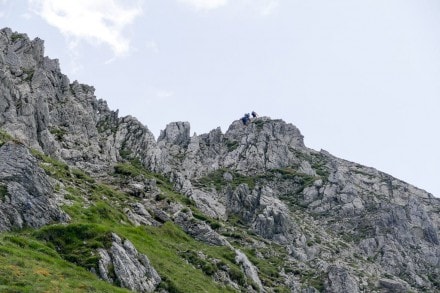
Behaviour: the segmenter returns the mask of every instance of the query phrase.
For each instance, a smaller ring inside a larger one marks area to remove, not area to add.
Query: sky
[[[434,0],[142,0],[0,0],[0,25],[45,40],[45,55],[60,61],[62,72],[70,78],[95,87],[97,97],[107,100],[111,110],[119,109],[120,116],[133,115],[148,127],[156,137],[172,121],[189,121],[193,133],[202,134],[220,126],[224,133],[233,121],[254,110],[260,115],[283,120],[297,126],[305,137],[305,145],[316,150],[324,149],[336,156],[381,170],[440,197],[440,114],[440,1]]]

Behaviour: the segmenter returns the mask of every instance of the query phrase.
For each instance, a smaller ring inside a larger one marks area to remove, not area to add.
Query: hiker
[[[247,113],[243,115],[245,116],[241,118],[242,121],[244,125],[247,125],[250,120],[250,115],[251,114]]]
[[[255,111],[251,111],[253,112],[251,113],[253,118],[257,118],[258,116],[258,115]]]

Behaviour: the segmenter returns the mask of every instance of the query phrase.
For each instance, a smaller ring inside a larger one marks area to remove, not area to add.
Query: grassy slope
[[[226,270],[233,281],[245,287],[252,284],[234,262],[235,254],[230,248],[207,245],[193,239],[170,221],[159,227],[133,227],[122,212],[127,203],[137,200],[111,186],[96,181],[87,174],[36,151],[31,151],[47,174],[59,182],[55,187],[56,192],[65,193],[65,198],[72,202],[63,208],[73,219],[68,225],[50,225],[37,230],[24,230],[0,234],[0,292],[128,292],[101,281],[88,270],[96,267],[96,259],[95,248],[108,247],[110,232],[114,232],[122,237],[130,240],[140,252],[146,254],[154,267],[163,279],[161,286],[171,292],[235,292],[232,287],[219,284],[213,281],[212,276],[218,269]],[[222,225],[215,220],[204,217],[186,197],[174,192],[162,176],[146,172],[136,160],[115,166],[116,174],[112,176],[134,177],[139,175],[156,179],[162,192],[161,200],[178,201],[189,208],[199,218],[217,227]],[[260,259],[263,281],[272,282],[272,275],[278,268],[269,262]],[[0,146],[12,137],[0,132]],[[207,258],[201,258],[195,252],[202,252]]]
[[[23,231],[19,233],[3,233],[0,237],[0,292],[105,292],[128,292],[130,291],[115,287],[99,279],[88,271],[61,258],[55,250],[50,248],[40,241],[35,241],[28,231]]]

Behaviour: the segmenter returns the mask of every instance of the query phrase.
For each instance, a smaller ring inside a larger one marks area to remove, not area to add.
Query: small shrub
[[[231,152],[238,148],[239,144],[237,141],[233,141],[227,140],[226,142],[226,146],[228,150],[228,152]]]
[[[241,270],[235,267],[230,267],[229,274],[230,278],[235,281],[240,285],[243,286],[246,284],[246,278]]]
[[[210,227],[215,230],[220,228],[221,227],[223,226],[219,223],[221,222],[216,221],[213,221],[210,223]]]
[[[23,73],[27,75],[26,76],[25,81],[29,81],[27,82],[31,81],[35,72],[35,70],[33,69],[26,69],[22,68]]]
[[[4,185],[0,185],[0,200],[4,200],[5,198],[8,193],[7,186]]]
[[[77,179],[84,180],[90,183],[94,183],[95,181],[95,180],[83,171],[82,171],[78,169],[72,169],[71,172],[73,176],[77,178]]]
[[[109,248],[112,242],[110,232],[106,229],[94,224],[71,224],[69,225],[54,225],[45,227],[40,230],[35,232],[35,236],[40,240],[44,240],[58,251],[59,254],[65,259],[78,265],[89,269],[93,268],[97,269],[97,264],[99,260],[99,256],[95,253],[97,248]]]
[[[13,33],[11,36],[11,42],[16,42],[17,40],[24,39],[25,37],[25,35],[23,34],[17,33]]]
[[[67,133],[66,130],[58,128],[52,128],[51,130],[50,128],[50,133],[55,136],[56,140],[60,141],[63,140],[64,135]]]
[[[265,121],[261,120],[256,120],[258,121],[254,121],[253,124],[255,124],[258,130],[262,130],[265,123]]]
[[[1,146],[5,143],[11,140],[13,140],[13,137],[11,136],[7,133],[1,130],[0,131],[0,146]]]
[[[137,168],[132,165],[133,164],[127,163],[122,163],[115,165],[114,170],[115,168],[115,174],[118,174],[126,176],[135,177],[141,175],[141,171]]]

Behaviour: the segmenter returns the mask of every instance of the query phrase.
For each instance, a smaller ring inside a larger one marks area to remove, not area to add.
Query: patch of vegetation
[[[111,116],[106,116],[106,117],[99,121],[98,122],[96,128],[97,126],[97,130],[99,133],[103,133],[109,130],[110,132],[114,134],[117,132],[117,128],[116,123],[113,123]],[[75,94],[72,90],[72,94],[75,95]]]
[[[311,186],[319,178],[303,173],[297,171],[297,170],[290,167],[274,169],[269,170],[269,174],[273,174],[272,175],[268,175],[269,177],[274,176],[280,177],[281,179],[286,180],[291,180],[301,186],[301,189],[297,192],[299,193],[300,192],[307,187]]]
[[[202,270],[205,274],[210,275],[214,275],[218,270],[218,268],[216,264],[205,256],[205,257],[200,256],[197,252],[191,250],[187,250],[180,253],[181,256],[197,268]]]
[[[438,273],[433,272],[433,273],[428,274],[427,276],[429,280],[434,286],[434,288],[440,288],[440,274]]]
[[[96,251],[99,248],[110,248],[111,244],[111,234],[108,228],[93,224],[71,224],[67,225],[53,225],[45,227],[35,232],[35,235],[37,239],[46,241],[47,244],[54,249],[65,259],[89,270],[93,268],[98,269],[98,262],[100,258]]]
[[[14,32],[11,36],[11,41],[12,43],[16,42],[16,41],[21,39],[25,39],[25,34],[15,33]]]
[[[316,272],[312,271],[301,271],[300,274],[301,284],[306,284],[314,288],[320,292],[324,292],[324,276]]]
[[[142,174],[142,172],[137,168],[130,163],[120,163],[114,166],[115,174],[124,175],[122,176],[136,177]]]
[[[235,172],[225,169],[219,169],[212,172],[206,176],[201,178],[197,180],[194,184],[199,187],[214,187],[218,191],[219,191],[226,186],[230,185],[231,187],[235,188],[239,185],[243,184],[247,184],[247,185],[251,190],[255,188],[256,182],[258,177],[245,176],[239,173]],[[225,180],[223,176],[227,172],[232,175],[232,180],[230,181]]]
[[[239,143],[238,141],[234,141],[226,140],[226,142],[225,143],[228,150],[228,152],[232,152],[233,151],[239,147]]]
[[[257,120],[252,122],[255,126],[256,124],[257,130],[262,130],[264,126],[265,122],[264,120]]]
[[[1,130],[0,131],[0,146],[1,146],[7,142],[14,139],[13,138],[13,137],[7,133]]]
[[[56,140],[60,141],[63,140],[64,135],[66,135],[66,133],[67,133],[65,129],[61,129],[61,128],[56,127],[51,129],[50,128],[50,132],[56,139]]]
[[[198,219],[207,223],[210,225],[213,230],[214,228],[214,230],[219,228],[222,227],[221,223],[217,220],[207,216],[194,207],[192,207],[192,214],[194,218]]]
[[[81,170],[74,168],[71,169],[71,174],[76,178],[80,180],[83,180],[89,183],[94,183],[95,181],[94,179],[85,172]]]
[[[239,267],[234,263],[235,254],[231,249],[226,247],[212,246],[196,241],[171,222],[167,222],[160,227],[122,227],[119,225],[114,228],[116,233],[130,240],[140,252],[146,254],[157,271],[165,282],[161,286],[175,290],[169,292],[235,292],[235,290],[221,285],[214,282],[209,274],[213,273],[218,268],[211,268],[205,272],[199,265],[201,265],[205,268],[211,266],[207,263],[200,263],[196,266],[188,261],[189,255],[188,251],[197,251],[207,256],[208,259],[218,259],[225,265],[227,269],[232,269],[237,272],[240,271]],[[244,278],[242,272],[240,277]]]
[[[46,164],[43,164],[43,166],[51,165],[52,166],[59,171],[63,170],[63,172],[68,171],[69,171],[69,169],[68,165],[56,159],[46,155],[41,152],[34,149],[30,149],[31,154],[36,158]],[[49,174],[51,175],[55,175],[59,173],[60,172],[55,172],[55,174]],[[53,171],[53,169],[49,169],[49,171]],[[46,171],[45,167],[42,168]],[[65,175],[67,176],[71,175],[68,173],[70,175]]]
[[[259,271],[259,276],[264,286],[268,286],[273,288],[278,286],[279,292],[289,292],[287,288],[282,285],[284,282],[283,278],[280,274],[280,272],[285,266],[284,257],[282,257],[285,253],[284,249],[280,246],[274,244],[269,247],[265,248],[260,248],[244,249],[243,251],[254,265],[258,267]],[[258,253],[260,256],[257,255],[257,251]]]
[[[5,198],[8,193],[8,191],[7,186],[6,186],[2,184],[0,184],[0,200],[4,200]]]
[[[132,153],[131,151],[126,149],[127,148],[122,148],[119,152],[120,155],[122,159],[127,160],[131,160],[132,158]]]
[[[26,81],[31,81],[35,72],[35,69],[31,68],[32,69],[21,68],[24,74],[26,74],[25,82]]]
[[[0,234],[0,292],[18,292],[22,293],[45,292],[75,292],[79,293],[96,292],[116,292],[114,293],[131,292],[128,290],[113,286],[98,278],[96,275],[61,258],[57,252],[40,241],[32,239],[30,235],[24,232],[18,233],[4,233]]]

